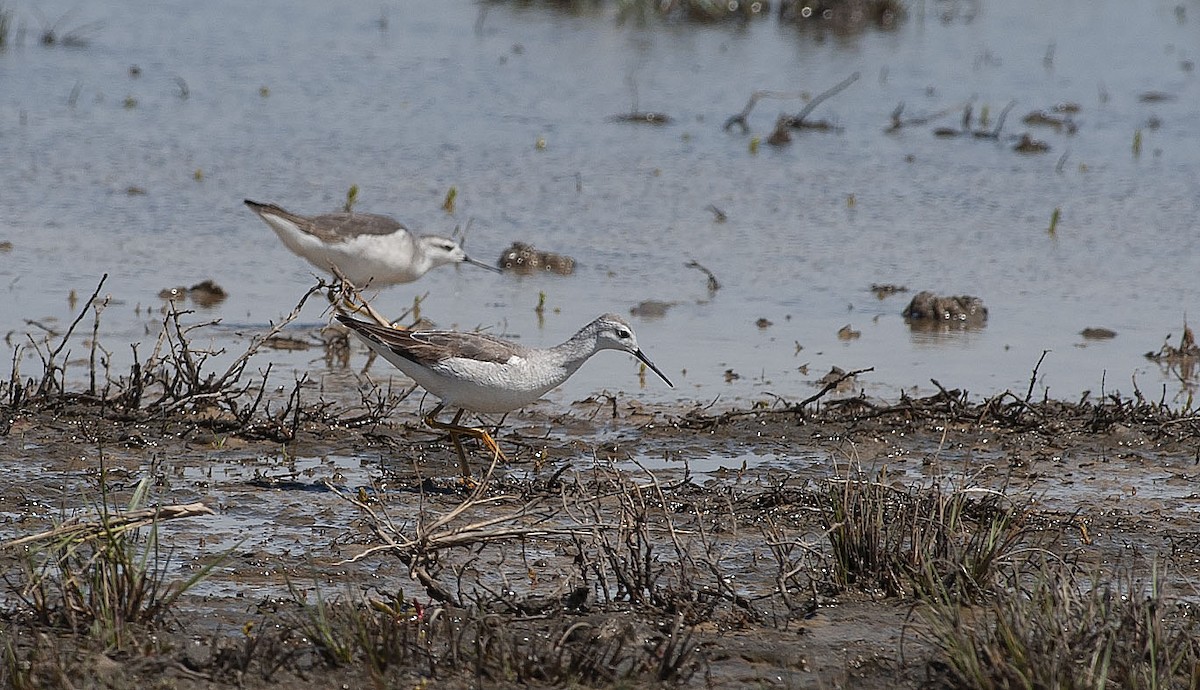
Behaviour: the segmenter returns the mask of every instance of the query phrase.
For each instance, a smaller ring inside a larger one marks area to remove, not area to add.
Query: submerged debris
[[[1170,101],[1175,99],[1174,95],[1169,93],[1156,91],[1147,91],[1139,95],[1139,101],[1146,103],[1154,103]]]
[[[672,117],[664,113],[651,111],[635,111],[614,115],[608,118],[609,122],[614,122],[638,124],[662,125],[669,124],[673,121]]]
[[[904,293],[908,291],[907,287],[902,285],[888,284],[871,284],[870,289],[878,299],[882,300],[889,296],[900,293]]]
[[[1022,120],[1023,123],[1030,126],[1039,126],[1050,127],[1058,131],[1065,131],[1069,134],[1074,134],[1079,127],[1069,115],[1076,111],[1066,111],[1065,115],[1039,110],[1028,113]]]
[[[292,351],[302,351],[310,349],[313,347],[312,343],[306,340],[290,336],[277,335],[264,340],[263,345],[268,348],[273,350]]]
[[[643,318],[659,318],[665,316],[668,309],[675,303],[656,300],[644,300],[630,309],[630,314]]]
[[[714,274],[709,269],[693,260],[685,264],[685,267],[694,268],[703,272],[707,277],[707,288],[710,293],[714,293],[721,288],[719,281],[716,279]]]
[[[529,274],[542,270],[553,272],[562,275],[570,275],[574,272],[575,260],[569,256],[536,250],[532,245],[519,242],[514,242],[508,249],[503,252],[498,262],[498,266],[504,270],[510,270],[523,274]]]
[[[977,297],[965,295],[946,297],[939,296],[930,291],[922,291],[916,295],[902,313],[911,326],[922,324],[954,324],[969,327],[979,327],[985,325],[988,312],[982,301]]]
[[[1082,330],[1080,334],[1083,338],[1091,340],[1103,340],[1115,338],[1118,334],[1111,329],[1100,327],[1089,327]]]
[[[855,72],[841,82],[812,98],[807,103],[796,115],[782,115],[777,120],[775,130],[771,137],[777,140],[768,142],[777,145],[787,142],[783,138],[790,140],[790,134],[786,132],[786,128],[801,129],[812,129],[824,131],[840,131],[840,128],[824,120],[813,121],[806,119],[821,103],[844,90],[859,79],[859,73]],[[749,133],[750,129],[747,118],[759,100],[766,99],[808,99],[807,92],[787,93],[759,90],[754,92],[741,112],[732,116],[725,121],[723,129],[728,131],[736,124],[743,133]]]
[[[1180,338],[1178,347],[1171,346],[1169,342],[1171,336],[1168,335],[1166,341],[1158,351],[1144,354],[1147,358],[1157,362],[1171,364],[1200,364],[1200,346],[1197,346],[1192,329],[1185,324],[1183,332]]]

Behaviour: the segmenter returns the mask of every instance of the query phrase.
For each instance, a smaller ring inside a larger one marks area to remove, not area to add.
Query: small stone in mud
[[[503,252],[498,262],[500,268],[524,274],[529,274],[542,270],[553,272],[562,275],[569,275],[573,273],[575,265],[575,260],[569,256],[536,250],[532,245],[520,242],[514,242],[508,249]]]
[[[892,284],[872,284],[870,290],[875,293],[876,297],[881,300],[891,295],[908,291],[908,287]]]
[[[1082,330],[1080,334],[1083,338],[1093,340],[1102,340],[1115,338],[1117,333],[1111,329],[1100,327],[1089,327]]]
[[[726,369],[724,373],[724,378],[725,382],[729,383],[733,381],[737,380],[741,378],[739,374],[735,373],[732,369]]]
[[[1149,103],[1162,102],[1174,100],[1174,95],[1165,92],[1150,91],[1140,94],[1139,99],[1142,102]]]
[[[928,324],[956,324],[968,326],[981,326],[985,324],[988,311],[979,298],[967,295],[941,297],[930,291],[922,291],[915,296],[907,307],[901,313],[913,326],[919,323]]]
[[[837,333],[838,340],[851,340],[861,338],[861,331],[854,330],[848,323],[840,329]]]
[[[764,317],[761,317],[755,321],[756,325],[759,329],[764,329],[768,328],[773,325],[773,322],[768,319]]]
[[[631,308],[630,312],[632,315],[644,318],[659,318],[664,316],[666,312],[673,304],[672,303],[655,300],[646,300]]]

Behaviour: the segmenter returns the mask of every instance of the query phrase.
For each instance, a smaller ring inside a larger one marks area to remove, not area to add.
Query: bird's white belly
[[[364,235],[340,242],[325,242],[303,231],[285,219],[269,216],[269,224],[289,249],[323,271],[330,271],[334,265],[355,285],[366,285],[369,281],[380,285],[385,284],[410,282],[421,275],[411,261],[411,247],[401,246],[392,235]]]
[[[457,358],[443,360],[430,372],[414,367],[417,371],[409,372],[416,382],[448,405],[483,413],[506,413],[532,403],[563,382],[569,374],[560,367],[532,366],[526,359],[515,357],[505,364]]]

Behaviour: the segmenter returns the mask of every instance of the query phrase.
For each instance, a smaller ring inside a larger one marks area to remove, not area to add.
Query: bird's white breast
[[[441,361],[432,367],[438,378],[429,385],[417,380],[426,389],[442,398],[445,403],[477,412],[496,413],[508,412],[534,402],[566,379],[569,374],[563,368],[542,362],[536,363],[520,356],[513,356],[504,364],[464,358],[449,358]]]

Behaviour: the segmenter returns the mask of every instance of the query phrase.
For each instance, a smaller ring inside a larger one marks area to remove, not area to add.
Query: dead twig
[[[948,107],[928,115],[912,117],[905,119],[900,118],[905,107],[905,102],[900,102],[890,115],[890,124],[884,131],[888,133],[894,133],[907,126],[920,126],[941,118],[958,111],[969,112],[971,105],[970,101],[962,104]]]
[[[351,315],[365,315],[380,326],[396,329],[399,322],[414,314],[419,307],[420,302],[428,293],[414,300],[414,306],[406,310],[397,319],[389,319],[381,313],[377,311],[363,295],[361,290],[345,277],[337,266],[330,267],[338,281],[335,285],[330,286],[334,307],[337,311]]]
[[[841,82],[814,97],[800,112],[790,118],[792,128],[814,127],[819,128],[830,128],[826,123],[807,123],[806,119],[809,114],[824,101],[841,92],[858,80],[860,76],[859,72],[855,72]]]
[[[768,99],[780,99],[784,100],[799,99],[804,97],[804,92],[777,92],[776,91],[754,91],[746,105],[741,112],[727,119],[723,126],[724,131],[728,131],[735,125],[740,125],[742,133],[749,133],[749,128],[747,118],[759,100]]]
[[[545,497],[535,497],[512,509],[471,521],[464,519],[470,514],[518,498],[514,495],[485,496],[485,492],[497,465],[499,458],[493,458],[493,462],[482,479],[467,498],[446,513],[430,518],[419,519],[408,530],[397,526],[386,513],[381,513],[358,496],[347,493],[328,483],[329,490],[364,513],[371,529],[381,542],[336,565],[352,563],[379,553],[391,553],[409,568],[411,577],[421,583],[432,598],[457,606],[462,606],[461,598],[453,593],[448,585],[437,579],[438,553],[457,548],[478,548],[527,539],[566,535],[576,537],[613,526],[600,523],[554,524],[550,521],[564,512],[549,504]]]
[[[792,407],[790,411],[799,411],[809,404],[818,400],[837,387],[843,382],[860,374],[874,371],[874,366],[862,369],[854,370],[846,372],[835,378],[826,382],[821,390]]]
[[[692,260],[685,264],[685,267],[698,269],[707,276],[707,287],[710,293],[713,293],[719,290],[721,286],[712,271],[707,268],[696,261]]]

